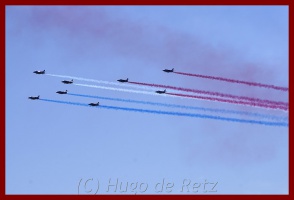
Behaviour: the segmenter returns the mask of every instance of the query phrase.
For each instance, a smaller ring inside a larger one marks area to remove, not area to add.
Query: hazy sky
[[[288,7],[284,6],[131,6],[6,6],[6,194],[63,194],[122,193],[128,183],[127,193],[165,193],[192,194],[194,182],[198,194],[233,194],[238,193],[253,194],[288,194],[288,127],[280,127],[180,116],[164,115],[107,109],[28,100],[28,96],[40,95],[41,98],[82,103],[86,104],[99,101],[101,105],[202,114],[243,119],[261,120],[252,117],[185,109],[88,98],[77,96],[55,94],[57,90],[67,90],[72,93],[197,107],[251,112],[286,117],[289,113],[282,111],[192,99],[173,98],[161,96],[140,94],[71,85],[64,85],[60,81],[66,79],[44,75],[34,75],[32,71],[46,69],[46,73],[87,78],[113,82],[121,78],[128,78],[133,81],[162,84],[279,101],[288,101],[288,93],[261,88],[197,78],[162,72],[165,68],[173,68],[177,71],[230,78],[288,87]],[[100,85],[97,83],[73,80],[77,83]],[[118,179],[118,189],[108,185],[114,185]],[[163,190],[161,187],[164,178]]]

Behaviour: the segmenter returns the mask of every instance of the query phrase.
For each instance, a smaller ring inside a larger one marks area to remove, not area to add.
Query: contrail
[[[169,86],[168,85],[154,84],[145,83],[129,81],[128,83],[134,84],[147,86],[161,88],[165,88],[182,91],[209,95],[218,96],[227,98],[231,98],[241,100],[246,100],[254,102],[257,102],[265,104],[273,104],[277,105],[288,106],[288,103],[284,102],[276,101],[265,100],[261,99],[248,97],[244,96],[240,96],[228,94],[221,93],[217,92],[213,92],[201,90],[191,89],[179,87]]]
[[[181,116],[192,117],[208,119],[223,120],[221,121],[238,122],[243,123],[258,124],[272,126],[284,126],[288,127],[288,123],[284,122],[274,122],[264,121],[250,120],[246,120],[235,118],[230,118],[217,116],[198,114],[189,113],[177,112],[173,112],[157,110],[153,110],[141,109],[133,108],[121,107],[113,106],[101,105],[93,108],[103,108],[107,109],[120,110],[145,113],[159,114],[164,115]],[[44,101],[57,103],[74,105],[83,106],[88,106],[89,108],[89,105],[81,103],[72,102],[55,100],[41,98],[38,100]]]
[[[184,97],[187,98],[192,98],[208,100],[222,102],[237,104],[242,105],[247,105],[255,107],[259,107],[275,109],[279,109],[287,111],[288,109],[289,108],[281,105],[265,104],[253,102],[249,102],[236,100],[222,99],[223,98],[208,97],[202,96],[190,95],[174,93],[165,93],[169,95]]]
[[[175,74],[179,74],[183,75],[196,77],[209,79],[214,80],[216,80],[228,82],[232,83],[243,84],[251,86],[263,87],[265,88],[278,90],[282,91],[286,91],[290,90],[286,87],[277,86],[273,85],[265,84],[254,82],[243,81],[232,79],[225,78],[221,77],[209,76],[207,75],[195,74],[180,72],[174,72]]]
[[[46,75],[54,77],[66,78],[71,79],[83,81],[88,82],[92,82],[101,84],[112,85],[123,87],[128,87],[133,88],[146,90],[153,91],[153,89],[149,87],[145,86],[134,85],[121,83],[106,81],[100,80],[90,79],[79,77],[63,75],[49,74],[44,74]]]
[[[269,115],[259,113],[240,111],[233,110],[219,109],[207,108],[191,106],[187,106],[174,104],[161,103],[157,102],[153,102],[136,100],[118,98],[114,98],[99,96],[88,95],[71,93],[67,93],[68,95],[84,97],[91,98],[101,99],[115,101],[133,103],[141,104],[158,106],[167,107],[178,108],[192,110],[199,110],[209,112],[214,112],[224,114],[232,114],[243,115],[267,119],[281,121],[287,121],[289,117],[284,117]]]

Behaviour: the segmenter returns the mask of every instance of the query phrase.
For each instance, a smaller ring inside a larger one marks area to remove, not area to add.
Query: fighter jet
[[[160,91],[156,91],[156,93],[161,94],[166,93],[166,89],[162,91],[158,90]]]
[[[33,100],[38,100],[40,96],[37,96],[33,97],[35,96],[31,96],[27,98]]]
[[[162,71],[169,73],[174,71],[174,68],[171,69],[173,70],[165,69]]]
[[[94,106],[99,106],[99,102],[95,103],[91,103],[87,105]]]
[[[65,80],[61,81],[62,83],[67,84],[72,84],[73,83],[73,79],[71,80]]]
[[[128,77],[127,79],[123,80],[125,79],[120,79],[116,81],[123,82],[128,82]]]
[[[41,71],[35,71],[32,73],[39,74],[45,74],[45,70]]]
[[[67,94],[67,90],[63,91],[58,91],[55,93],[62,94]]]

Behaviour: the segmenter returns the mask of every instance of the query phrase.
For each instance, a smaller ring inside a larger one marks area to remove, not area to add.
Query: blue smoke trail
[[[52,102],[66,104],[73,105],[84,106],[88,106],[86,107],[90,106],[88,104],[73,102],[64,101],[54,100],[41,98],[39,100],[43,101]]]
[[[177,108],[188,109],[193,110],[197,110],[208,111],[212,112],[233,114],[244,115],[255,117],[265,118],[273,120],[284,121],[288,121],[288,117],[282,117],[269,115],[258,113],[247,112],[243,111],[227,110],[223,109],[219,109],[205,108],[201,107],[187,106],[172,104],[161,103],[155,102],[143,101],[127,99],[118,98],[114,98],[98,96],[78,94],[71,93],[67,93],[68,95],[84,97],[90,98],[94,98],[107,100],[123,102],[133,103],[149,105],[159,106]]]
[[[288,126],[288,123],[282,122],[272,122],[264,121],[250,120],[246,120],[234,118],[229,118],[217,116],[198,114],[186,113],[178,112],[174,112],[155,110],[151,110],[143,109],[131,108],[123,107],[111,106],[101,105],[94,108],[101,108],[119,110],[129,111],[145,113],[161,114],[166,115],[183,116],[200,118],[213,119],[225,121],[237,122],[244,123],[257,124],[273,126]],[[73,105],[84,106],[89,106],[89,105],[81,103],[71,102],[66,101],[54,100],[41,98],[38,100],[44,101],[57,103]]]

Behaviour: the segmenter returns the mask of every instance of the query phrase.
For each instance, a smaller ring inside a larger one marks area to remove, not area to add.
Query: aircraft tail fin
[[[172,68],[172,73],[174,70],[174,68]]]

